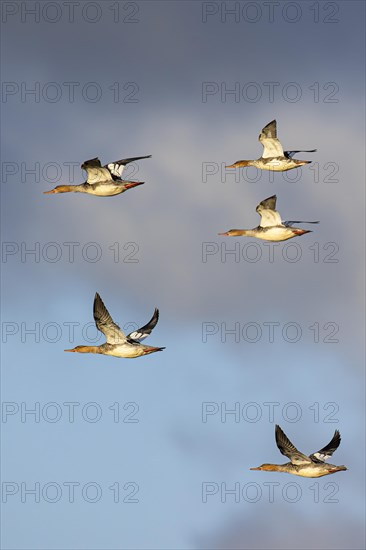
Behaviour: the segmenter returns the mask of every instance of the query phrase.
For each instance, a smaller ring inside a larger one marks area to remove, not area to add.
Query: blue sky
[[[259,2],[106,2],[70,4],[26,2],[37,11],[28,13],[23,2],[3,2],[2,288],[2,546],[8,549],[48,549],[353,548],[364,548],[364,278],[364,4],[360,2],[280,2],[270,8]],[[64,349],[96,340],[91,307],[97,290],[117,323],[142,326],[158,305],[161,319],[147,343],[167,348],[161,353],[131,361],[101,356],[64,354]],[[311,453],[325,445],[339,428],[343,442],[331,462],[348,465],[349,471],[313,481],[248,470],[264,462],[284,462],[274,442],[274,424],[278,422],[300,451]],[[104,163],[120,158],[152,154],[153,158],[137,162],[132,177],[147,183],[118,197],[108,199],[69,194],[45,196],[41,193],[59,184],[83,182],[80,163],[98,155]],[[254,227],[258,222],[255,205],[275,192],[283,219],[321,220],[312,233],[274,247],[248,239],[223,239],[216,234],[233,227]],[[279,137],[286,149],[317,149],[309,166],[284,174],[224,171],[221,167],[239,159],[260,157],[259,131],[276,117]],[[203,491],[207,483],[218,490],[204,501]],[[225,488],[241,490],[222,503]],[[206,402],[217,411],[202,421]],[[122,502],[137,486],[136,502]],[[39,501],[25,490],[39,489]],[[276,493],[270,503],[268,482]],[[74,502],[70,502],[70,484],[74,484]]]

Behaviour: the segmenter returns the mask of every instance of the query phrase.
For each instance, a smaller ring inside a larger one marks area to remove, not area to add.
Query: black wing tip
[[[150,158],[152,158],[152,155],[144,155],[146,156],[136,157],[135,158],[136,160],[140,160]]]
[[[276,441],[278,437],[280,437],[284,438],[284,439],[289,441],[288,437],[287,436],[280,426],[277,424],[275,425],[275,429]]]
[[[150,319],[149,323],[154,320],[156,319],[156,323],[158,321],[159,317],[159,310],[156,306],[154,309],[154,310],[151,320]]]
[[[276,441],[278,437],[280,435],[285,435],[283,431],[279,425],[277,423],[275,426],[275,431]]]
[[[136,157],[136,160],[141,160],[145,159],[152,158],[152,155],[144,155],[146,156]]]
[[[264,133],[264,137],[268,137],[267,134],[267,133],[273,126],[274,130],[274,137],[276,136],[277,130],[277,125],[276,118],[265,125],[262,129],[258,139],[261,141],[261,138]]]
[[[95,294],[93,305],[93,310],[94,316],[97,311],[97,310],[101,308],[105,308],[106,309],[103,301],[101,297],[97,291]]]
[[[98,304],[102,303],[101,297],[100,296],[98,292],[96,292],[94,297],[93,308],[94,315],[98,306]]]
[[[99,163],[100,165],[100,161],[99,157],[97,157],[90,159],[86,160],[81,164],[81,168],[84,168],[82,167],[86,166],[91,163]]]
[[[332,438],[327,445],[326,445],[318,451],[312,455],[311,454],[311,458],[317,461],[317,460],[323,462],[333,454],[338,448],[341,442],[341,437],[340,433],[338,429],[336,429]],[[314,455],[318,454],[318,453],[327,455],[325,459],[323,459],[319,458]]]
[[[270,205],[274,207],[274,209],[276,208],[277,196],[276,194],[262,200],[257,206],[256,209],[258,212],[258,208],[261,207],[266,207],[266,203],[270,202],[268,201],[273,201],[274,203],[274,205]],[[267,206],[267,209],[272,209]]]
[[[131,157],[125,158],[118,160],[109,162],[106,166],[107,166],[110,164],[115,164],[125,166],[128,164],[135,162],[139,160],[150,158],[153,156],[151,155],[147,155],[145,156]]]
[[[276,444],[282,454],[283,454],[282,451],[286,445],[287,442],[289,442],[288,438],[281,428],[277,423],[275,426],[275,438]]]
[[[154,324],[153,328],[155,327],[159,320],[159,310],[156,306],[155,308],[152,317],[149,323],[148,323],[149,325],[152,321]]]

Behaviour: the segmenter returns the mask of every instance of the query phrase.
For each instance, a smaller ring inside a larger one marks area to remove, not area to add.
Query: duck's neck
[[[231,165],[226,166],[226,168],[235,168],[251,166],[256,166],[256,161],[254,160],[239,160],[241,161],[237,161]]]
[[[293,464],[289,463],[285,463],[287,464],[263,464],[260,468],[265,471],[270,471],[287,472],[292,469]]]
[[[82,353],[93,353],[98,354],[102,353],[100,346],[78,346],[70,350],[65,350],[68,351]]]
[[[228,232],[229,236],[246,236],[250,237],[255,236],[255,231],[252,229],[233,229]]]
[[[48,193],[58,193],[77,192],[86,192],[85,185],[86,184],[82,184],[78,185],[62,185],[58,186],[50,192]]]

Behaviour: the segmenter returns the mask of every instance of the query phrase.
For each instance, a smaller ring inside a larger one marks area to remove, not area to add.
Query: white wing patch
[[[113,163],[109,163],[107,166],[108,169],[112,175],[116,177],[121,179],[122,173],[125,167],[123,164]]]
[[[150,332],[149,333],[145,333],[140,331],[135,331],[131,333],[127,336],[130,338],[137,341],[140,341],[144,339],[149,336]]]
[[[317,452],[312,455],[315,457],[319,460],[323,462],[324,462],[329,459],[331,455],[329,454],[323,454],[319,452]]]
[[[130,338],[136,341],[140,341],[144,339],[151,334],[151,333],[153,329],[156,325],[158,321],[159,317],[159,311],[156,307],[155,309],[152,317],[148,323],[142,327],[141,327],[129,334],[128,334],[127,338]]]

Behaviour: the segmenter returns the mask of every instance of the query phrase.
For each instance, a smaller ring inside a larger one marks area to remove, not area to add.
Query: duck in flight
[[[51,190],[44,192],[44,194],[49,194],[71,192],[75,192],[86,193],[92,195],[104,197],[117,195],[122,193],[129,189],[143,184],[145,182],[135,182],[124,180],[121,177],[125,166],[130,163],[139,160],[147,158],[151,158],[151,154],[147,156],[127,158],[112,162],[102,167],[100,160],[97,157],[93,159],[85,161],[81,166],[87,173],[87,181],[78,185],[60,185]]]
[[[252,470],[275,471],[287,473],[303,477],[314,478],[320,477],[338,472],[348,470],[344,465],[338,466],[326,463],[325,461],[330,458],[341,442],[341,437],[339,431],[335,430],[332,440],[327,445],[317,452],[307,456],[297,450],[282,430],[277,424],[275,430],[275,435],[276,443],[281,453],[289,458],[290,462],[281,465],[273,464],[262,464],[260,467],[250,468]]]
[[[292,158],[296,153],[303,152],[315,152],[317,149],[309,150],[300,150],[284,151],[280,142],[277,138],[277,131],[276,120],[273,120],[263,128],[258,138],[263,146],[263,152],[261,157],[256,160],[240,160],[231,165],[225,167],[228,168],[233,168],[250,166],[254,166],[261,170],[286,171],[302,166],[311,162],[312,161],[299,160]]]
[[[148,323],[142,327],[126,336],[117,324],[113,320],[98,293],[96,293],[94,301],[93,312],[96,327],[106,336],[106,343],[99,346],[78,346],[72,349],[64,350],[68,352],[91,353],[101,354],[124,358],[133,358],[159,351],[166,349],[163,347],[154,347],[141,344],[140,341],[147,337],[156,325],[159,318],[159,312],[156,307],[152,317]]]
[[[280,242],[312,231],[292,226],[295,224],[310,223],[315,224],[320,222],[316,221],[312,222],[302,221],[282,221],[280,215],[276,210],[276,203],[277,197],[274,195],[262,201],[256,208],[256,210],[261,217],[260,225],[253,229],[232,229],[223,233],[218,234],[222,236],[242,236],[255,237],[262,240]]]

